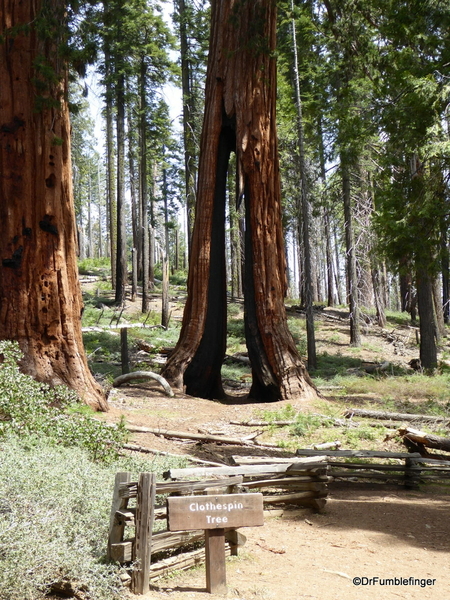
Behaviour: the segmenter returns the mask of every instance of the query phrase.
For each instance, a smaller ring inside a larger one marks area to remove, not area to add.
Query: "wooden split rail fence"
[[[407,489],[415,489],[422,482],[442,481],[450,478],[450,461],[445,461],[422,457],[420,453],[410,453],[360,450],[356,451],[348,450],[321,450],[299,449],[295,452],[299,456],[312,458],[326,454],[329,467],[328,474],[331,480],[337,479],[354,480],[368,479],[383,482],[389,481],[402,482]],[[346,459],[351,459],[351,462],[346,462]]]
[[[183,469],[172,469],[163,475],[171,481],[157,482],[153,473],[141,473],[137,482],[128,472],[117,473],[110,516],[110,527],[108,543],[108,556],[111,561],[132,564],[131,589],[136,595],[148,592],[150,580],[155,580],[173,570],[181,570],[205,562],[205,548],[192,550],[193,544],[204,543],[205,531],[168,531],[166,500],[167,495],[228,494],[261,491],[263,495],[264,506],[282,503],[292,503],[320,510],[326,503],[328,477],[326,457],[322,456],[283,460],[277,458],[277,464],[260,464],[254,464],[255,457],[234,457],[243,464],[227,467],[203,467]],[[225,530],[227,555],[237,554],[238,547],[244,545],[246,538],[236,529]],[[178,556],[173,553],[177,550],[183,550]],[[196,480],[180,481],[187,478],[196,478]],[[162,527],[155,526],[158,521]]]

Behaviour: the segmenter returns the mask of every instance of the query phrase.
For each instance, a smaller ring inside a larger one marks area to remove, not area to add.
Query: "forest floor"
[[[398,485],[335,482],[331,483],[326,507],[318,514],[308,508],[285,506],[266,513],[264,527],[241,529],[247,539],[238,556],[227,559],[228,598],[232,600],[298,600],[304,598],[327,600],[396,599],[400,598],[421,600],[450,598],[450,526],[449,511],[450,489],[443,486],[427,485],[411,492]],[[241,438],[257,429],[231,423],[258,418],[266,411],[325,412],[337,415],[344,406],[367,406],[383,408],[383,399],[372,393],[345,395],[332,387],[322,386],[320,400],[305,402],[300,400],[267,405],[247,401],[244,391],[248,384],[243,377],[242,389],[230,390],[227,401],[211,401],[187,396],[177,391],[174,398],[166,397],[156,383],[133,383],[114,390],[109,398],[110,410],[99,417],[109,422],[116,422],[123,417],[129,425],[197,433],[223,434]],[[345,311],[326,309],[318,317],[317,347],[320,354],[348,356],[350,366],[356,360],[407,366],[408,361],[419,356],[413,333],[408,326],[389,328],[394,338],[404,340],[397,344],[378,328],[369,324],[364,332],[363,347],[357,351],[348,347],[348,326]],[[227,464],[231,455],[261,454],[261,448],[194,442],[145,433],[134,433],[131,442],[147,448]],[[206,592],[204,567],[198,567],[156,582],[145,597],[161,600],[215,600],[220,597]],[[282,442],[286,448],[264,454],[294,456],[295,444],[286,429],[269,428],[257,440]],[[392,441],[384,442],[367,439],[360,442],[360,448],[381,450],[404,451],[404,447]],[[409,402],[427,403],[419,394]],[[306,443],[299,439],[295,447],[305,447]],[[409,581],[400,586],[395,578]],[[359,586],[353,578],[365,578]],[[339,440],[340,431],[332,433]]]

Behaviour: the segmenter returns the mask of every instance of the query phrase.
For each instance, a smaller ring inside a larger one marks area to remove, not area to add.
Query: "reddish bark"
[[[3,36],[0,47],[0,201],[0,339],[17,340],[24,354],[22,365],[23,371],[52,385],[64,383],[78,392],[81,399],[96,408],[106,410],[107,406],[101,390],[89,372],[82,341],[81,328],[82,299],[78,280],[75,218],[72,189],[70,151],[70,129],[63,64],[57,53],[56,40],[40,39],[34,27],[39,22],[40,2],[18,2],[14,0],[0,0],[0,32]],[[52,7],[60,24],[63,19],[64,3],[53,2]],[[38,62],[46,69],[39,70]]]
[[[223,394],[220,378],[220,369],[225,353],[226,331],[226,294],[224,226],[226,175],[230,151],[236,151],[239,187],[238,195],[244,199],[246,216],[244,297],[245,303],[246,338],[253,375],[252,397],[263,401],[314,396],[316,391],[299,356],[287,325],[284,303],[286,288],[286,270],[281,218],[280,190],[275,119],[276,89],[276,65],[274,55],[276,36],[276,4],[274,0],[220,1],[211,2],[212,16],[206,92],[206,105],[201,142],[197,204],[192,244],[187,301],[179,342],[164,371],[164,376],[179,388],[185,383],[187,393],[216,399]]]

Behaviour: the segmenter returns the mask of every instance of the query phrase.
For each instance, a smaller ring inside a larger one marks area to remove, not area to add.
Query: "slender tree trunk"
[[[133,247],[137,257],[139,257],[140,264],[142,264],[141,257],[141,247],[139,243],[139,209],[140,205],[139,198],[139,175],[136,166],[135,136],[134,131],[136,123],[132,117],[132,109],[129,105],[127,108],[127,138],[128,146],[127,159],[127,164],[129,175],[129,187],[131,214]],[[127,86],[129,92],[131,86]]]
[[[423,369],[431,370],[437,367],[436,327],[436,322],[434,316],[433,287],[432,280],[429,274],[425,269],[418,267],[416,280],[417,286],[418,305],[420,334],[420,358]]]
[[[303,227],[304,261],[305,283],[305,299],[308,365],[308,370],[315,370],[317,367],[317,360],[315,340],[313,304],[313,286],[310,231],[312,218],[311,213],[310,197],[308,176],[306,164],[301,95],[300,90],[300,82],[299,77],[295,20],[291,20],[294,63],[293,69],[297,111],[297,128],[299,151],[299,162],[301,182],[301,199],[300,206],[302,215]],[[291,0],[291,11],[294,12],[294,2]]]
[[[331,240],[330,221],[328,209],[325,206],[324,211],[324,231],[326,243],[326,257],[327,289],[327,306],[331,307],[334,306],[335,302],[333,290],[334,290],[333,281],[334,280],[333,265],[332,249]]]
[[[161,320],[161,326],[167,329],[169,327],[170,315],[170,309],[169,286],[169,263],[166,252],[164,250],[162,253],[162,299]]]
[[[324,191],[323,194],[323,216],[325,240],[326,271],[327,275],[327,304],[329,307],[334,306],[335,302],[334,291],[334,281],[335,275],[333,267],[333,255],[331,234],[332,236],[329,201],[326,195],[326,187],[327,183],[326,168],[325,150],[324,146],[322,120],[319,114],[318,121],[319,156],[320,164],[320,174]]]
[[[386,325],[386,320],[385,309],[383,301],[382,284],[380,274],[380,270],[378,266],[374,265],[371,269],[372,282],[374,294],[374,299],[377,319],[377,323],[380,327],[384,328]]]
[[[177,5],[180,23],[180,44],[183,110],[183,127],[185,170],[186,204],[188,255],[191,249],[191,243],[195,212],[195,201],[196,197],[195,193],[196,177],[196,154],[194,134],[195,127],[194,118],[193,96],[191,88],[191,75],[192,67],[189,57],[189,51],[187,29],[187,16],[185,0],[176,0],[175,4]]]
[[[230,228],[230,250],[231,272],[231,296],[233,300],[242,297],[242,269],[241,246],[240,213],[237,207],[236,196],[236,180],[231,171],[228,178],[228,190],[229,203],[228,208]],[[235,166],[235,160],[232,160],[232,166]]]
[[[142,313],[148,313],[150,305],[149,289],[150,285],[149,280],[150,274],[149,263],[150,257],[148,217],[148,189],[147,134],[147,124],[146,117],[147,109],[146,86],[146,66],[145,59],[141,58],[140,88],[140,192],[140,202],[139,242],[141,250],[142,266]]]
[[[23,372],[51,385],[65,384],[77,391],[81,399],[95,408],[106,410],[107,404],[100,388],[90,373],[83,346],[81,327],[82,300],[77,271],[77,244],[70,155],[70,127],[67,103],[67,80],[63,61],[50,39],[42,40],[34,26],[43,2],[18,2],[14,0],[0,0],[0,29],[4,36],[0,42],[0,326],[0,339],[17,341],[24,355],[21,365]],[[54,70],[60,83],[40,82],[48,85],[45,90],[35,88],[33,82],[41,77],[35,66],[38,58]],[[64,19],[64,3],[51,4],[51,18],[58,23]],[[4,33],[8,28],[16,31],[10,36]]]
[[[437,342],[439,343],[446,332],[445,330],[444,313],[443,309],[441,292],[439,282],[438,276],[434,275],[432,278],[433,298],[434,307],[434,311],[436,326],[436,332]]]
[[[211,5],[212,22],[206,93],[206,103],[200,153],[198,199],[193,236],[187,299],[180,339],[163,372],[165,377],[178,387],[185,385],[187,393],[216,399],[223,395],[220,371],[225,354],[226,336],[225,204],[227,174],[230,152],[235,151],[237,155],[239,194],[245,201],[245,262],[244,295],[246,340],[252,369],[253,381],[250,397],[263,401],[315,396],[316,392],[300,358],[288,328],[284,306],[286,286],[275,119],[276,89],[276,66],[274,58],[276,27],[276,5],[272,0],[250,1],[235,7],[231,0],[214,0]]]
[[[117,249],[115,302],[119,305],[124,304],[126,297],[127,271],[126,240],[125,196],[125,77],[121,73],[118,78],[116,91],[117,105]]]
[[[338,239],[336,221],[334,221],[333,224],[334,251],[335,257],[336,268],[335,269],[335,283],[337,294],[338,300],[338,304],[341,305],[344,303],[343,300],[342,286],[341,275],[340,256]]]
[[[111,81],[112,74],[111,57],[107,42],[104,47],[105,61],[105,80],[106,92],[105,96],[106,130],[107,164],[107,201],[109,221],[110,256],[111,264],[111,278],[112,288],[115,289],[116,285],[117,223],[116,177],[115,160],[115,148],[113,110],[113,91]],[[108,7],[104,1],[105,11]]]
[[[98,207],[98,220],[99,232],[98,251],[98,255],[101,259],[104,255],[104,250],[103,246],[104,242],[103,240],[102,219],[103,215],[102,214],[102,195],[101,191],[100,168],[100,161],[98,161],[97,168],[97,185]]]
[[[91,182],[91,178],[89,174],[88,179],[88,233],[87,231],[88,239],[88,247],[87,245],[88,250],[87,255],[88,253],[88,258],[93,258],[94,254],[93,247],[93,238],[92,215],[92,197]]]
[[[361,345],[361,338],[359,316],[358,285],[357,280],[356,257],[354,236],[353,229],[353,219],[351,203],[351,193],[349,169],[344,152],[341,155],[341,162],[343,193],[345,228],[346,250],[347,288],[347,292],[350,315],[350,345],[357,347]]]
[[[450,321],[450,261],[449,257],[450,251],[449,246],[448,227],[444,219],[441,226],[441,243],[442,259],[441,263],[442,273],[442,298],[444,322],[447,325]]]

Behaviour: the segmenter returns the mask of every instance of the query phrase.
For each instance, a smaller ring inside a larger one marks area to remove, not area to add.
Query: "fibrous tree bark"
[[[72,190],[70,150],[70,128],[67,104],[67,89],[64,64],[57,51],[61,32],[50,35],[48,29],[64,20],[64,2],[46,3],[46,38],[42,40],[43,21],[42,2],[17,2],[13,0],[0,0],[0,31],[2,35],[0,49],[0,195],[0,339],[17,340],[24,355],[21,366],[24,372],[52,385],[65,384],[77,391],[82,399],[96,408],[106,409],[107,405],[101,391],[89,371],[83,347],[81,328],[82,299],[78,279],[75,217]]]
[[[230,153],[236,152],[238,197],[245,204],[245,237],[244,298],[246,339],[253,380],[250,397],[263,401],[314,396],[316,391],[301,360],[287,326],[284,304],[286,288],[284,244],[281,223],[280,193],[275,118],[276,88],[276,65],[274,55],[276,31],[276,3],[272,0],[221,1],[215,0],[212,4],[211,32],[206,89],[206,102],[200,154],[197,205],[188,282],[188,297],[179,341],[163,372],[164,377],[179,388],[185,385],[187,393],[208,398],[221,398],[223,394],[220,372],[225,353],[227,305],[225,255],[225,210],[227,175]]]

